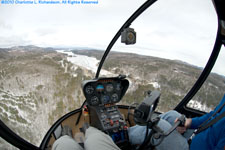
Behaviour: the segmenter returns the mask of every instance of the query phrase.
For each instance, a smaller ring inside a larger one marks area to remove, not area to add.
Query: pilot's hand
[[[182,134],[185,132],[186,132],[187,129],[190,128],[192,121],[192,119],[191,118],[187,118],[185,121],[184,126],[179,126],[177,127],[177,131]],[[178,118],[176,118],[174,122],[176,123],[178,120]]]
[[[181,134],[185,133],[187,129],[184,127],[179,126],[175,129]]]

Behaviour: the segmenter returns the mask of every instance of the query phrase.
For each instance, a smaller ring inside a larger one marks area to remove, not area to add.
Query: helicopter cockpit
[[[75,138],[81,141],[78,143],[83,146],[84,142],[85,129],[82,129],[84,125],[92,126],[109,135],[117,146],[122,150],[133,149],[137,150],[150,149],[154,149],[169,135],[179,126],[183,126],[186,118],[182,115],[174,125],[170,129],[165,132],[157,126],[160,119],[157,111],[157,107],[161,96],[160,88],[157,90],[149,90],[145,91],[142,89],[141,93],[144,93],[145,98],[140,102],[138,104],[122,105],[121,101],[129,89],[130,82],[127,76],[119,73],[119,75],[107,77],[101,77],[100,72],[107,57],[117,40],[121,37],[121,43],[128,45],[132,45],[136,43],[137,39],[135,30],[130,27],[134,20],[138,18],[143,12],[156,2],[156,0],[148,0],[135,11],[130,17],[121,27],[110,42],[103,55],[98,65],[97,71],[94,78],[90,79],[86,79],[82,78],[81,86],[85,100],[80,108],[74,110],[66,114],[57,120],[51,127],[45,135],[39,147],[33,145],[20,137],[12,131],[0,120],[0,136],[8,142],[20,149],[33,149],[48,150],[52,149],[54,142],[60,138],[63,126],[70,126],[72,129],[72,133]],[[225,38],[225,18],[224,14],[225,3],[220,0],[213,0],[214,5],[218,16],[218,30],[215,44],[208,61],[205,67],[194,85],[186,95],[174,109],[179,112],[188,116],[199,116],[205,114],[200,111],[185,108],[187,104],[199,90],[209,75],[215,63],[221,48],[224,44]],[[144,142],[140,145],[131,145],[129,140],[128,129],[129,128],[136,125],[145,126],[146,128],[146,135],[144,135]],[[158,140],[157,144],[151,142],[153,138]],[[177,72],[176,68],[172,71]],[[148,129],[152,131],[149,133]]]

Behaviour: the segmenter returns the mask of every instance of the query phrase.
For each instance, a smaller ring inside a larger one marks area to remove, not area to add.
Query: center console
[[[128,144],[129,139],[128,138],[127,127],[126,122],[119,110],[116,104],[120,101],[126,92],[128,88],[129,84],[128,80],[123,76],[119,75],[121,76],[109,78],[101,78],[90,80],[84,81],[82,85],[83,91],[87,101],[87,105],[90,118],[90,125],[97,128],[102,131],[108,134],[118,146],[122,149],[126,147],[126,143]]]

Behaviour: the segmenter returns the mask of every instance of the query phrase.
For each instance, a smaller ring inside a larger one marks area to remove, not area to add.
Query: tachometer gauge
[[[92,105],[96,105],[99,104],[99,100],[97,96],[93,96],[91,99],[91,103]]]
[[[114,88],[113,86],[114,85],[110,83],[106,85],[106,91],[108,92],[112,92]]]
[[[92,94],[94,92],[94,88],[90,85],[89,85],[85,88],[85,92],[88,94]]]
[[[119,98],[118,94],[114,93],[111,97],[112,102],[116,102],[120,99]]]

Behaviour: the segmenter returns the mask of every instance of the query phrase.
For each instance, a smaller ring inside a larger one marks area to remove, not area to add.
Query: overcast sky
[[[69,4],[42,5],[44,4],[16,5],[6,5],[0,4],[0,47],[8,47],[22,45],[34,45],[48,47],[65,47],[90,47],[104,50],[115,34],[122,25],[128,18],[145,0],[98,0],[98,4],[91,4],[87,5],[77,4],[73,5]],[[123,45],[119,42],[116,43],[114,50],[124,51],[172,59],[181,60],[197,66],[204,67],[211,52],[215,40],[217,28],[217,20],[215,11],[213,6],[211,0],[159,0],[131,25],[137,33],[137,44],[133,46],[127,46]],[[213,72],[225,75],[225,59],[225,50],[224,47]]]

